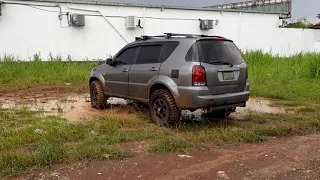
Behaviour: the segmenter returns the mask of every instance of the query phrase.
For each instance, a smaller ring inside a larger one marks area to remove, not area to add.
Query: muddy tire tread
[[[100,82],[97,80],[94,81],[90,84],[93,85],[96,87],[97,91],[97,101],[96,105],[92,105],[93,108],[100,109],[105,109],[107,104],[106,101],[107,99],[104,94],[103,89]]]
[[[158,96],[160,95],[164,97],[168,103],[169,107],[169,117],[167,121],[167,122],[168,127],[173,127],[177,126],[177,125],[180,120],[181,112],[178,108],[172,95],[168,90],[164,89],[158,89],[160,90],[156,90],[151,94],[150,99],[154,99],[154,96]],[[149,105],[152,110],[153,104],[150,103]],[[152,113],[151,111],[150,113]]]

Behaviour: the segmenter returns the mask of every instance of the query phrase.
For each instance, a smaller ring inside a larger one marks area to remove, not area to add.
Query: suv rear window
[[[234,65],[238,65],[242,63],[243,59],[243,58],[239,50],[236,46],[232,41],[214,40],[200,40],[195,43],[190,49],[186,57],[186,61],[199,61],[199,60],[196,59],[199,58],[201,62],[206,63],[224,62],[228,62]]]

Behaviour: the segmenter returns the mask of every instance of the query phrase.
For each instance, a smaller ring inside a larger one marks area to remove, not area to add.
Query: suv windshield
[[[199,55],[200,61],[204,63],[215,64],[226,64],[231,66],[240,64],[243,62],[243,58],[240,52],[236,46],[232,41],[212,40],[201,40],[197,42],[197,43],[199,51]]]

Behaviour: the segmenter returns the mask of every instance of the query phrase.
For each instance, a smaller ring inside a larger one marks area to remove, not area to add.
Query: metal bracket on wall
[[[0,1],[0,16],[2,16],[2,4],[5,2]]]

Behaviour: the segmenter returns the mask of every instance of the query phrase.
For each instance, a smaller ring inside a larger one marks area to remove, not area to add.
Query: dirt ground
[[[309,136],[284,138],[275,138],[267,142],[251,144],[245,144],[218,146],[207,146],[207,150],[201,151],[196,151],[185,154],[172,153],[160,154],[150,154],[147,150],[150,145],[146,142],[141,142],[127,143],[122,145],[125,150],[137,152],[136,157],[120,161],[116,160],[111,160],[87,162],[82,162],[65,165],[59,165],[55,167],[50,171],[46,170],[21,177],[10,178],[13,179],[23,179],[28,180],[39,179],[55,179],[70,180],[93,179],[97,180],[114,179],[157,179],[161,180],[186,179],[278,179],[308,179],[313,180],[320,179],[320,135],[313,135]],[[101,115],[101,111],[90,108],[89,94],[77,94],[68,92],[64,90],[42,89],[30,89],[9,94],[0,94],[0,109],[25,108],[35,111],[41,111],[48,115],[55,115],[63,117],[72,122],[85,121]],[[287,113],[282,109],[278,109],[270,106],[271,102],[265,99],[256,99],[250,99],[246,108],[239,108],[233,116],[241,118],[244,113],[251,111],[255,111],[263,113]],[[111,108],[115,107],[120,104],[127,104],[128,102],[122,99],[113,98],[109,100]],[[198,111],[193,113],[187,112],[183,112],[183,118],[199,118],[202,112]]]
[[[45,115],[51,115],[60,116],[72,122],[82,121],[91,119],[102,115],[101,111],[91,108],[90,103],[90,99],[89,94],[81,94],[71,93],[65,90],[49,89],[39,89],[31,89],[15,92],[14,93],[0,94],[0,108],[2,109],[25,108],[34,111],[39,111],[44,112]],[[264,113],[286,113],[285,110],[273,107],[270,106],[271,102],[270,100],[259,98],[251,98],[247,104],[247,107],[243,108],[238,108],[236,113],[233,114],[234,117],[239,118],[245,113],[250,111],[254,111]],[[199,110],[192,113],[188,111],[182,111],[182,119],[195,120],[201,120],[202,111]],[[116,107],[120,105],[125,105],[131,102],[122,99],[116,98],[109,98],[108,103],[109,101],[110,108]]]
[[[152,179],[163,180],[186,180],[197,179],[210,180],[215,179],[220,180],[235,179],[248,180],[253,179],[266,180],[271,179],[288,180],[299,180],[306,179],[315,180],[320,179],[320,135],[307,136],[290,138],[281,138],[258,144],[252,144],[230,145],[219,147],[214,146],[210,147],[205,151],[199,151],[186,154],[148,154],[145,150],[145,142],[127,144],[127,147],[134,151],[138,152],[138,156],[126,160],[118,161],[113,161],[109,160],[94,162],[85,162],[57,167],[53,171],[42,173],[38,173],[21,178],[14,178],[23,180],[44,179],[79,180],[93,179],[98,180],[106,180],[111,179],[115,180],[122,179],[143,179],[148,180]]]

